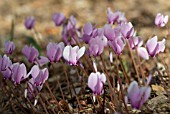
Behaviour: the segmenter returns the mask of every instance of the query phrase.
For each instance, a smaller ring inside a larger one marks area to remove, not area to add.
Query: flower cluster
[[[107,77],[107,81],[110,81],[109,76],[113,73],[107,73],[107,67],[102,59],[102,55],[105,49],[112,49],[116,56],[120,57],[123,53],[123,51],[127,44],[130,51],[136,51],[139,56],[146,60],[150,57],[154,57],[161,52],[164,52],[166,40],[158,41],[158,37],[155,36],[147,40],[145,45],[142,37],[138,36],[132,23],[128,21],[123,13],[119,11],[113,12],[108,7],[107,15],[108,23],[101,28],[97,28],[97,25],[93,25],[89,22],[87,23],[81,28],[76,27],[77,22],[75,17],[71,16],[67,19],[63,13],[55,13],[52,19],[55,25],[63,27],[62,34],[62,42],[56,43],[50,42],[46,47],[46,52],[45,56],[40,55],[39,51],[33,46],[25,45],[22,49],[22,53],[25,57],[30,64],[31,62],[31,67],[29,72],[24,62],[20,63],[19,61],[15,62],[9,58],[16,48],[15,44],[11,41],[7,41],[5,44],[5,53],[2,57],[0,54],[0,71],[4,79],[14,81],[14,85],[21,84],[24,79],[27,84],[25,91],[27,97],[27,93],[30,99],[36,94],[36,90],[41,91],[44,84],[48,79],[50,73],[48,69],[50,65],[63,61],[69,65],[74,66],[81,66],[86,74],[89,75],[87,85],[93,91],[93,96],[102,95],[105,91],[105,83],[110,84],[109,87],[112,91],[112,85],[108,82],[106,82],[106,75]],[[128,88],[127,93],[127,97],[132,107],[136,109],[140,109],[145,102],[149,99],[151,91],[149,84],[151,79],[150,75],[146,86],[140,87],[136,81],[131,82]],[[85,62],[79,59],[83,59],[84,54],[89,55],[87,56],[92,62],[94,57],[96,61],[98,55],[102,61],[103,69],[103,74],[98,71],[95,63],[92,64],[96,72],[86,72],[84,68],[86,68]],[[163,27],[167,24],[168,20],[168,16],[163,16],[162,14],[158,13],[155,19],[155,24],[159,27]],[[35,21],[34,17],[27,17],[25,21],[25,27],[29,30],[35,27]],[[113,55],[111,51],[110,56],[110,62],[113,63]]]

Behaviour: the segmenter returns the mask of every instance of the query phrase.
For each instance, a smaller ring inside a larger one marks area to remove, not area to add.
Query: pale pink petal
[[[88,35],[90,35],[92,33],[93,29],[92,25],[90,24],[92,23],[87,22],[89,23],[86,23],[83,29],[84,33]]]
[[[88,86],[91,90],[92,88],[92,91],[95,91],[95,87],[97,83],[97,78],[99,77],[95,74],[97,73],[91,73],[88,79]]]
[[[70,61],[70,55],[71,53],[70,52],[72,47],[69,45],[65,47],[63,52],[63,56],[66,61]]]
[[[147,49],[150,55],[151,53],[152,55],[152,53],[155,49],[157,45],[157,38],[158,40],[157,36],[154,36],[154,37],[148,40],[146,44]]]
[[[148,60],[149,58],[149,56],[147,50],[143,47],[138,47],[137,49],[139,56],[143,58],[144,59]]]
[[[77,56],[77,60],[78,60],[84,55],[85,51],[85,46],[81,47],[78,51]]]

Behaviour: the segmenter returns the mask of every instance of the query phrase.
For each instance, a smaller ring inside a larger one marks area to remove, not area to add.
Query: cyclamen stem
[[[66,68],[62,60],[60,59],[61,62],[63,66],[65,76],[66,76],[67,83],[69,92],[70,92],[71,98],[72,99],[73,98],[71,90],[71,88],[69,80],[67,73]],[[71,104],[74,105],[74,103]]]
[[[45,83],[45,84],[50,93],[51,97],[55,100],[59,108],[59,110],[61,110],[64,114],[64,112],[59,104],[59,103],[53,94],[48,84],[48,82]]]
[[[119,73],[118,62],[118,58],[116,54],[116,68],[118,76],[118,80],[120,85],[120,90],[121,98],[124,104],[125,108],[127,112],[127,114],[129,114],[129,112],[127,106],[125,102],[125,101],[124,97],[125,99],[123,91],[122,84]]]
[[[76,99],[78,103],[79,109],[82,110],[82,108],[78,97],[74,87],[73,83],[71,83],[73,90],[75,94]]]
[[[139,75],[136,64],[134,60],[134,58],[132,52],[130,48],[129,42],[127,40],[128,48],[130,53],[130,57],[132,61],[135,71],[137,75],[138,81],[140,84],[140,79]]]
[[[170,73],[169,70],[170,70],[164,59],[160,59],[163,57],[161,55],[160,58],[158,54],[158,60],[159,58],[161,62],[165,67],[166,72],[168,75],[170,79]],[[170,81],[169,79],[169,84],[170,82]]]
[[[23,107],[21,103],[18,98],[19,97],[15,97],[17,96],[16,93],[15,91],[14,93],[14,90],[11,85],[6,81],[8,80],[5,80],[5,81],[8,86],[10,90],[14,95],[14,96],[18,103],[22,111],[23,110],[24,111]],[[8,89],[6,88],[5,86],[6,90]]]
[[[100,58],[102,62],[106,75],[106,79],[108,83],[110,91],[110,94],[111,100],[114,104],[113,95],[112,93],[114,93],[113,89],[112,91],[112,86],[110,82],[108,73],[106,67],[106,66],[103,59],[101,55],[100,54]],[[116,97],[115,95],[114,97]]]
[[[144,85],[146,85],[144,72],[143,71],[141,64],[140,58],[138,53],[137,48],[135,45],[133,38],[131,37],[132,42],[135,47],[135,51],[137,56],[137,61],[138,59],[139,66],[142,76],[142,81]]]
[[[120,61],[120,56],[118,56],[118,58],[120,62],[121,67],[123,71],[123,73],[125,77],[127,83],[129,84],[129,81],[128,76],[125,70],[124,65],[123,66],[121,59]]]
[[[35,38],[38,42],[41,41],[41,38],[39,33],[35,27],[33,27],[33,32],[35,36]]]
[[[105,90],[105,86],[103,84],[103,89],[104,93],[103,98],[103,114],[105,113],[105,99],[106,95]]]
[[[65,101],[65,99],[61,86],[59,81],[58,80],[57,78],[57,83],[59,87],[60,91],[62,95],[62,97]]]

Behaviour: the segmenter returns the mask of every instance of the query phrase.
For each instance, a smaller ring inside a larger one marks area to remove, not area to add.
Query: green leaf
[[[40,54],[42,52],[42,48],[41,47],[34,38],[30,36],[26,36],[27,41],[39,51]]]

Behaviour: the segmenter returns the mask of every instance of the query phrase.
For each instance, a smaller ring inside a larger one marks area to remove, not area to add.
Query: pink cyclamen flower
[[[84,55],[85,51],[85,47],[84,46],[79,49],[79,47],[77,46],[71,47],[73,46],[69,45],[65,47],[63,52],[63,56],[66,61],[71,65],[77,65],[77,63],[82,56]]]
[[[128,88],[128,91],[127,89],[128,94],[127,96],[130,101],[130,103],[132,107],[133,108],[138,109],[142,108],[141,107],[148,99],[150,97],[151,89],[149,86],[141,87],[139,87],[137,82],[136,81],[132,81],[134,82],[131,82]]]
[[[45,83],[45,82],[48,78],[49,76],[49,72],[47,68],[41,69],[43,70],[39,69],[40,68],[36,65],[34,65],[28,74],[28,75],[32,74],[31,75],[33,79],[33,81],[36,86],[40,86]]]
[[[63,13],[55,13],[53,16],[53,22],[54,22],[56,26],[58,26],[62,25],[65,21],[66,19]]]
[[[116,54],[120,55],[122,52],[125,46],[126,45],[125,40],[120,33],[116,33],[115,38],[114,36],[114,40],[110,41],[109,40],[109,44],[108,42],[109,46],[111,46],[113,50],[115,53]]]
[[[83,31],[84,33],[82,37],[82,40],[86,43],[90,42],[88,41],[93,37],[91,36],[93,32],[93,27],[91,23],[86,23],[84,27],[83,26]]]
[[[74,16],[70,16],[70,17],[67,23],[64,23],[63,28],[62,34],[62,38],[65,44],[66,43],[68,45],[72,45],[76,43],[75,38],[77,38],[77,36],[79,33],[79,31],[76,27],[76,18]]]
[[[168,15],[165,16],[160,13],[159,12],[155,18],[155,25],[157,25],[159,27],[163,27],[167,24],[168,20]]]
[[[166,41],[164,38],[163,40],[158,42],[158,40],[157,36],[154,36],[154,37],[148,40],[146,44],[146,46],[148,53],[151,57],[155,57],[155,55],[161,52],[164,52],[165,48],[165,45]]]
[[[8,59],[10,58],[5,55],[2,57],[0,54],[0,71],[2,74],[4,78],[5,79],[9,79],[11,76],[11,71],[9,67],[13,64],[12,63],[10,59]]]
[[[142,47],[143,43],[143,42],[142,38],[138,36],[133,36],[135,37],[132,37],[128,39],[130,46],[130,48],[134,50],[136,46],[138,54],[138,55],[144,59],[148,60],[149,59],[149,55],[145,47]]]
[[[5,43],[5,50],[6,54],[12,54],[15,49],[15,44],[13,42],[9,41],[8,41],[6,42]]]
[[[22,49],[22,52],[26,58],[27,58],[30,63],[34,63],[38,57],[39,53],[37,49],[33,47],[30,46],[29,48],[27,45],[23,47],[25,48]]]
[[[120,31],[122,34],[124,38],[128,39],[134,35],[134,28],[131,22],[127,23],[124,23],[118,26],[117,28],[121,30]]]
[[[68,19],[67,30],[69,30],[74,29],[76,26],[77,21],[75,17],[74,16],[70,16],[69,21]]]
[[[52,62],[58,62],[59,60],[62,56],[62,55],[64,48],[64,43],[62,42],[58,43],[60,44],[54,43],[49,43],[47,46],[47,56],[51,63]]]
[[[94,38],[92,38],[89,42],[89,49],[90,55],[97,56],[101,55],[107,42],[107,39],[105,37],[101,36],[102,37],[98,36]]]
[[[104,73],[101,74],[100,72],[95,72],[97,73],[91,73],[88,79],[88,86],[93,92],[93,94],[100,95],[103,93],[103,87],[106,81],[106,77]]]
[[[107,16],[109,24],[115,24],[117,21],[118,24],[125,23],[127,20],[124,14],[125,13],[123,13],[119,11],[117,11],[113,13],[109,7],[107,11]]]
[[[25,24],[26,29],[30,30],[34,27],[35,23],[35,20],[33,16],[28,16],[30,17],[27,17],[24,24]]]
[[[13,63],[10,67],[10,68],[12,72],[11,78],[14,83],[16,84],[20,84],[21,81],[27,78],[27,72],[26,67],[24,63],[21,64],[17,63]]]
[[[39,58],[38,57],[34,63],[40,66],[42,66],[48,63],[49,63],[49,59],[47,57],[41,56]]]
[[[104,28],[104,34],[106,38],[110,41],[113,41],[118,33],[120,31],[115,30],[117,29],[112,29],[112,27],[108,25],[105,25]]]

